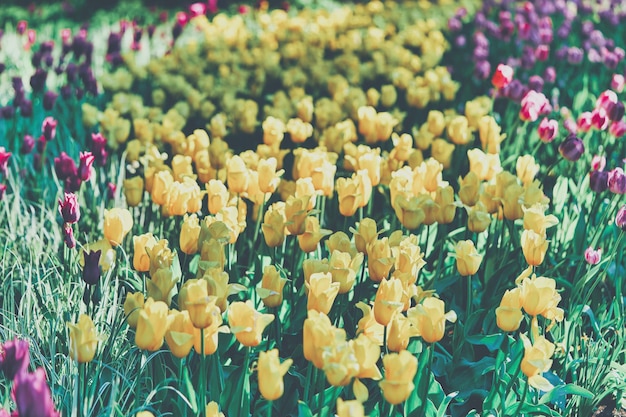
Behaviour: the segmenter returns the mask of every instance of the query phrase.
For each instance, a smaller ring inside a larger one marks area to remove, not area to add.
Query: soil
[[[622,408],[618,410],[615,405],[615,401],[608,397],[598,406],[598,407],[594,413],[593,413],[592,417],[626,417],[626,409]]]

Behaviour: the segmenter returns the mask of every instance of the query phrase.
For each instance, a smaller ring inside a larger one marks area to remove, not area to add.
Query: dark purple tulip
[[[80,159],[78,171],[78,175],[82,181],[86,181],[90,180],[92,167],[95,158],[91,152],[80,152]]]
[[[477,46],[474,50],[473,53],[473,57],[474,61],[481,61],[486,60],[489,56],[489,49],[481,46]]]
[[[15,111],[13,107],[11,106],[5,106],[0,109],[0,114],[3,119],[10,119],[14,117]]]
[[[82,274],[82,278],[85,283],[89,285],[96,285],[99,281],[101,274],[99,263],[101,252],[100,250],[96,251],[84,252],[84,265]]]
[[[626,194],[626,175],[622,168],[618,167],[608,172],[608,187],[610,191],[616,194]]]
[[[618,211],[615,220],[616,225],[622,229],[622,230],[626,231],[626,205],[623,205]]]
[[[604,171],[599,171],[595,170],[590,172],[589,182],[589,186],[591,190],[597,193],[600,193],[604,191],[608,188],[608,172]]]
[[[583,154],[585,149],[583,141],[575,135],[571,134],[559,145],[559,151],[562,156],[566,159],[570,161],[577,161]]]
[[[59,213],[61,214],[64,223],[69,224],[76,223],[80,218],[80,208],[75,194],[65,192],[63,200],[59,199]]]
[[[65,85],[60,88],[60,90],[61,96],[66,100],[67,100],[71,97],[72,93],[72,89],[70,85]]]
[[[73,62],[69,62],[66,68],[66,76],[69,83],[73,82],[76,80],[78,72],[78,67]]]
[[[529,78],[528,84],[528,88],[529,88],[538,92],[542,92],[543,90],[544,85],[544,81],[541,76],[537,75],[534,75]]]
[[[115,52],[120,52],[121,50],[121,42],[122,36],[120,33],[112,32],[109,36],[107,44],[107,50],[106,54],[108,55]]]
[[[43,154],[46,148],[47,144],[47,142],[44,136],[42,134],[38,139],[36,143],[36,149],[39,154]]]
[[[610,107],[607,112],[608,117],[612,121],[618,121],[622,119],[624,115],[625,111],[625,107],[623,103],[624,102],[619,101],[618,102],[611,106]]]
[[[44,93],[43,100],[43,105],[44,109],[48,111],[52,110],[58,97],[58,94],[52,91],[47,91]]]
[[[616,69],[619,63],[619,60],[616,55],[616,54],[612,52],[607,52],[603,57],[603,62],[606,67],[610,69]]]
[[[26,372],[29,364],[29,343],[25,340],[20,340],[16,338],[16,339],[8,341],[0,346],[0,369],[8,380],[13,380],[16,375],[21,372]]]
[[[6,67],[6,65],[4,63],[0,62],[0,74],[1,74],[5,71]]]
[[[506,89],[506,94],[510,99],[514,101],[519,102],[526,93],[528,91],[527,87],[522,84],[518,79],[513,79]]]
[[[156,28],[157,27],[153,24],[149,24],[147,28],[147,33],[149,38],[152,39],[153,36],[155,32]]]
[[[25,135],[21,146],[20,149],[20,153],[25,154],[29,154],[33,150],[35,145],[35,141],[33,137],[29,135]]]
[[[32,76],[30,80],[30,84],[34,92],[40,92],[44,89],[46,81],[47,75],[47,71],[39,67]]]
[[[77,87],[75,91],[77,100],[81,100],[83,98],[84,94],[84,89],[79,87]]]
[[[95,162],[99,165],[102,166],[106,164],[107,157],[108,155],[106,151],[106,140],[101,133],[92,133],[92,140],[91,151],[95,158]]]
[[[77,176],[77,168],[73,159],[68,156],[65,152],[61,152],[59,157],[54,158],[54,164],[56,173],[58,178],[63,181],[72,176]]]
[[[45,370],[40,367],[34,373],[22,372],[18,373],[14,379],[13,392],[18,414],[21,417],[58,417],[59,413],[55,411],[50,389],[47,384]]]
[[[65,179],[64,186],[64,191],[73,193],[78,192],[82,183],[82,180],[77,175],[73,175]]]
[[[30,117],[32,116],[33,108],[32,101],[28,100],[24,100],[20,105],[20,112],[23,117]]]

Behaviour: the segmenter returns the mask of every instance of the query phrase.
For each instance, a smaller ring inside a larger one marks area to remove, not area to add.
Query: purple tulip
[[[87,181],[91,178],[92,166],[95,158],[91,152],[80,152],[80,161],[78,171],[78,175],[82,181]]]
[[[52,117],[46,117],[43,122],[42,125],[42,133],[46,141],[50,141],[54,139],[56,135],[56,129],[58,122]]]
[[[578,160],[583,154],[585,149],[583,141],[575,135],[571,134],[559,145],[559,151],[562,156],[566,159],[573,162]]]
[[[58,97],[58,94],[52,91],[46,91],[44,94],[43,101],[43,105],[44,109],[49,111],[53,108]]]
[[[20,153],[25,154],[29,154],[33,150],[35,145],[35,141],[33,137],[30,135],[25,135],[21,146],[20,149]]]
[[[600,193],[604,191],[608,188],[608,172],[596,170],[590,172],[589,177],[589,186],[591,190],[597,193]]]
[[[101,256],[101,250],[96,251],[84,251],[84,265],[82,274],[82,278],[85,283],[89,285],[96,285],[99,281],[101,274],[99,265],[99,261]]]
[[[54,158],[55,171],[59,180],[65,180],[70,177],[77,176],[77,168],[73,159],[68,156],[65,152],[61,152],[58,158]]]
[[[22,372],[26,372],[29,364],[29,343],[25,340],[20,340],[16,338],[16,339],[8,341],[1,345],[0,354],[0,368],[8,380],[13,380],[18,373]]]
[[[626,231],[626,205],[625,203],[618,211],[615,220],[616,225],[622,229],[622,230]]]
[[[66,223],[63,227],[63,232],[64,242],[69,249],[71,249],[75,248],[76,244],[75,237],[74,239],[73,233],[73,229],[71,225]]]
[[[18,373],[15,378],[13,388],[14,398],[19,417],[59,417],[59,413],[55,410],[50,389],[47,384],[45,372],[40,366],[34,373],[22,372]]]
[[[7,152],[4,147],[0,147],[0,173],[3,173],[6,177],[8,170],[8,161],[12,154],[11,152]]]

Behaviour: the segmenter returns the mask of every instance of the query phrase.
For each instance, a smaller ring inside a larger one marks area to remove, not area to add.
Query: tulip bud
[[[522,305],[520,299],[520,288],[516,288],[512,290],[507,290],[503,296],[499,307],[495,310],[497,323],[498,327],[505,332],[509,332],[516,331],[519,327],[523,318],[522,310],[521,309]]]
[[[587,263],[591,265],[595,265],[599,263],[601,259],[602,249],[600,249],[594,250],[592,247],[588,247],[585,251],[584,253],[584,257]]]
[[[184,311],[170,310],[170,311],[167,317],[166,332],[164,336],[166,342],[170,350],[175,357],[180,358],[186,357],[194,346],[194,331],[195,329],[190,319],[188,311]]]
[[[623,230],[626,231],[626,205],[623,205],[618,211],[616,215],[615,222],[616,225]]]
[[[415,386],[413,382],[417,369],[418,362],[416,357],[412,355],[409,351],[404,350],[399,353],[394,353],[388,354],[383,357],[383,364],[385,372],[384,380],[379,384],[383,392],[383,396],[387,402],[393,405],[400,404],[406,400],[413,391]]]
[[[277,307],[281,305],[283,300],[283,289],[288,280],[284,278],[274,266],[269,265],[264,268],[261,282],[261,286],[257,288],[257,292],[266,307]]]
[[[618,167],[608,172],[608,177],[607,181],[608,185],[608,189],[613,193],[618,194],[626,194],[626,175],[622,168]]]
[[[544,117],[540,123],[538,127],[538,133],[540,138],[544,143],[548,143],[552,141],[555,137],[558,131],[558,121]]]
[[[474,245],[473,241],[469,240],[464,241],[460,241],[456,244],[455,249],[456,264],[458,272],[463,276],[468,276],[476,274],[482,261],[482,255],[479,255]]]
[[[309,283],[305,282],[308,293],[307,310],[315,310],[321,313],[328,314],[339,291],[340,283],[333,282],[332,273],[313,273],[309,279]]]
[[[277,348],[266,352],[260,352],[257,369],[258,369],[258,380],[259,390],[264,399],[271,401],[277,400],[283,395],[284,387],[283,377],[288,371],[293,362],[293,359],[287,359],[281,365]]]
[[[559,151],[562,156],[566,159],[570,161],[577,161],[583,154],[585,150],[583,141],[574,135],[569,135],[559,146]]]
[[[127,233],[132,229],[133,221],[131,214],[127,209],[115,208],[109,210],[105,210],[104,221],[104,235],[109,241],[112,246],[117,246],[122,243],[123,240]]]
[[[499,64],[497,67],[495,72],[492,78],[492,84],[495,88],[500,89],[505,87],[512,81],[513,77],[513,68],[507,65],[503,64]]]
[[[95,327],[93,322],[89,316],[85,314],[81,314],[77,324],[67,323],[70,333],[70,339],[69,356],[73,359],[80,363],[86,363],[91,361],[94,357],[97,349],[98,339]]]
[[[261,341],[263,331],[274,319],[274,314],[262,314],[256,311],[250,300],[244,302],[235,302],[230,304],[228,310],[228,318],[231,331],[242,345],[251,347],[258,346]]]
[[[144,349],[150,351],[155,351],[161,348],[163,344],[168,312],[168,305],[160,300],[155,302],[152,298],[148,298],[139,312],[137,323],[135,338],[135,342],[139,349]]]
[[[87,181],[91,178],[92,166],[95,159],[91,152],[80,152],[80,161],[78,170],[78,174],[79,178],[83,181]]]
[[[537,266],[543,263],[548,247],[548,242],[545,237],[532,230],[525,230],[522,234],[521,240],[522,250],[528,264],[532,266]]]
[[[58,200],[59,204],[59,211],[63,219],[64,223],[69,224],[77,223],[80,218],[80,210],[77,199],[76,195],[72,193],[64,193],[64,200]]]
[[[135,176],[130,179],[126,179],[123,181],[124,193],[127,203],[129,207],[135,207],[139,205],[143,199],[144,186],[144,182],[143,178],[139,176]]]
[[[84,263],[82,275],[82,278],[85,283],[89,285],[94,285],[98,284],[101,275],[100,268],[99,264],[102,251],[100,250],[90,252],[86,251],[84,253]]]

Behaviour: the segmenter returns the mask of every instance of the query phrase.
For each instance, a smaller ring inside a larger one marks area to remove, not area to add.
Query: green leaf
[[[192,410],[194,414],[198,412],[197,407],[196,389],[192,383],[188,370],[188,366],[184,365],[182,371],[182,385],[185,395],[188,399],[190,403]]]
[[[505,333],[497,333],[499,334],[485,335],[471,335],[466,337],[467,342],[473,345],[481,345],[486,346],[488,350],[492,352],[498,350],[502,344],[502,343],[505,338]]]
[[[593,393],[586,389],[577,385],[569,383],[569,384],[561,385],[553,388],[550,392],[548,392],[542,396],[539,402],[541,404],[545,404],[551,402],[560,396],[567,395],[577,395],[589,399],[593,398]]]
[[[441,403],[437,411],[437,417],[444,417],[447,409],[452,400],[458,395],[458,391],[448,394]]]

